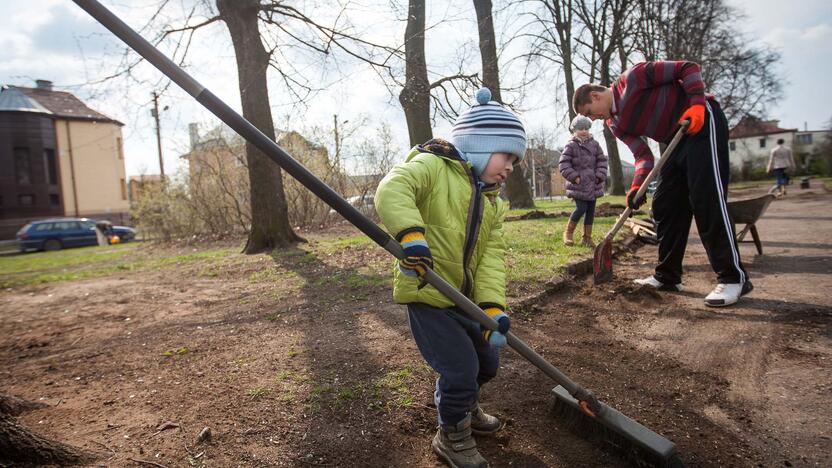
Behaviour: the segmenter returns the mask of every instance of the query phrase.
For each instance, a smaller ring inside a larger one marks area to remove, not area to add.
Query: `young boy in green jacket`
[[[478,451],[472,434],[485,435],[498,431],[504,425],[499,419],[484,412],[478,405],[479,389],[496,375],[499,364],[498,348],[505,347],[510,321],[505,312],[505,245],[502,224],[507,208],[498,194],[501,185],[525,154],[526,138],[524,126],[514,113],[491,99],[490,91],[483,87],[477,94],[477,104],[461,114],[453,126],[450,142],[436,138],[413,148],[403,163],[396,166],[381,182],[376,192],[375,206],[383,224],[402,244],[406,257],[394,271],[394,301],[408,306],[408,324],[421,355],[439,375],[434,396],[438,413],[439,427],[431,447],[448,465],[460,467],[485,467],[489,465]],[[501,325],[498,331],[483,330],[478,323],[468,318],[445,296],[420,279],[427,266],[461,291]]]

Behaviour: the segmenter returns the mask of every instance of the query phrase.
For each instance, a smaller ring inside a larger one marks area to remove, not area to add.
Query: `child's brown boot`
[[[592,225],[588,225],[584,224],[584,232],[582,240],[582,245],[588,247],[593,248],[596,246],[592,240]]]
[[[440,426],[431,444],[433,451],[451,467],[466,468],[488,468],[489,464],[478,452],[476,442],[472,435],[471,422],[471,417],[470,415],[455,425],[444,425]]]
[[[497,432],[504,427],[504,423],[496,417],[485,413],[478,404],[471,410],[471,424],[472,432],[477,435],[489,435]]]
[[[564,231],[563,236],[563,243],[568,246],[574,245],[573,235],[576,227],[577,223],[570,220],[567,225]]]

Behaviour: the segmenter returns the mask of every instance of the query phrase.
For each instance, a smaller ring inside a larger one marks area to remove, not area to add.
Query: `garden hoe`
[[[77,4],[220,119],[257,148],[387,251],[399,259],[403,258],[403,252],[399,243],[345,200],[249,122],[201,85],[96,0],[73,0]],[[636,455],[638,465],[681,466],[681,461],[677,454],[675,444],[598,400],[594,395],[574,382],[509,331],[506,341],[513,349],[536,366],[560,385],[555,390],[555,408],[601,433],[606,441],[630,455]],[[431,270],[427,270],[423,279],[448,297],[471,318],[491,330],[497,330],[497,323],[469,299]]]
[[[613,276],[612,269],[612,242],[614,237],[627,220],[633,213],[633,209],[628,206],[621,214],[612,228],[606,235],[603,241],[595,247],[593,259],[593,274],[594,284],[597,285],[611,281]],[[649,185],[658,175],[661,169],[683,136],[689,123],[687,120],[681,123],[681,126],[653,168],[648,174],[638,191],[635,198],[637,200],[645,195]]]

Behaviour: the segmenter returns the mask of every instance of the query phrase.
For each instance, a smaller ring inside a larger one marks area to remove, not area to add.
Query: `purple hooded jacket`
[[[559,171],[566,181],[566,193],[569,198],[580,200],[591,201],[604,195],[604,189],[608,171],[607,158],[598,142],[591,137],[585,142],[574,136],[566,145],[559,161]],[[580,176],[580,183],[575,182]]]

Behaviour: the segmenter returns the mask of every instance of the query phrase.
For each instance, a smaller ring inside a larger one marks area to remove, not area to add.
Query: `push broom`
[[[344,199],[245,119],[185,72],[96,0],[73,0],[80,7],[192,96],[202,105],[249,142],[253,144],[282,168],[383,248],[400,260],[404,257],[399,243]],[[598,400],[592,393],[578,385],[509,331],[506,338],[509,346],[561,385],[555,389],[556,408],[604,434],[604,438],[629,453],[637,453],[641,464],[647,463],[660,466],[677,466],[681,464],[675,444]],[[497,330],[497,323],[487,315],[475,304],[434,272],[428,269],[423,279],[448,297],[470,317],[491,330]]]
[[[633,209],[627,206],[614,225],[608,232],[603,241],[596,246],[593,253],[593,277],[595,285],[602,284],[611,281],[613,277],[612,268],[612,246],[613,238],[633,212]],[[683,136],[685,130],[690,122],[686,120],[682,122],[680,127],[662,154],[660,158],[645,178],[634,199],[637,200],[645,196],[647,190],[649,185],[658,175],[663,166],[669,158]]]

